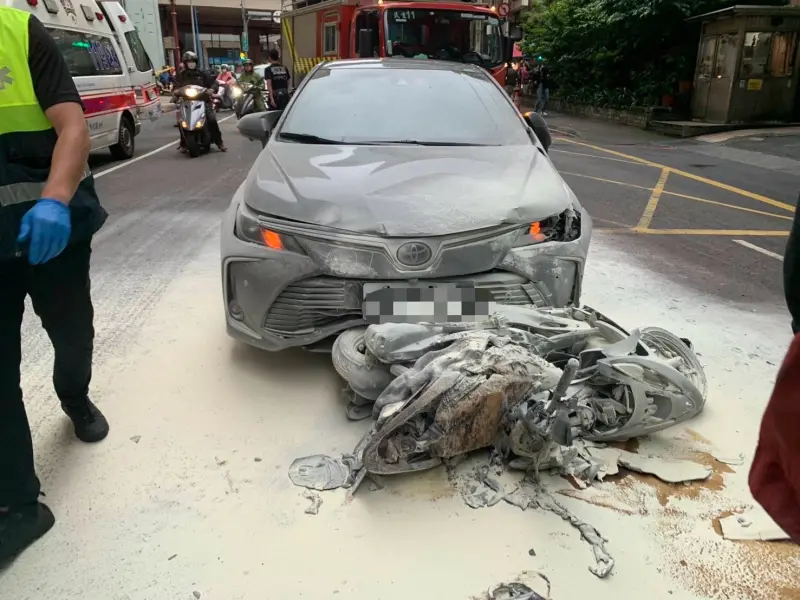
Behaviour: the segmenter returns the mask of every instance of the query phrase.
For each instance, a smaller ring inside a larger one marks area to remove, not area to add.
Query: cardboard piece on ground
[[[719,520],[724,539],[731,540],[750,540],[769,541],[788,540],[789,537],[762,508],[756,508],[741,514],[734,514]]]
[[[633,471],[652,475],[668,483],[677,483],[708,479],[713,472],[710,467],[687,460],[671,459],[637,454],[625,451],[620,451],[619,464],[624,467]]]

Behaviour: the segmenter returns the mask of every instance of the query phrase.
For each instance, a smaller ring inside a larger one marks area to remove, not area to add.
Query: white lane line
[[[742,246],[756,251],[760,253],[783,262],[783,256],[763,248],[751,243],[744,240],[732,240],[733,242],[738,244]]]
[[[176,141],[172,141],[156,149],[137,157],[117,165],[93,174],[95,179],[131,165],[139,161],[149,157],[171,147],[175,147]],[[222,119],[219,119],[218,122],[221,123],[231,118],[236,115],[230,115]]]

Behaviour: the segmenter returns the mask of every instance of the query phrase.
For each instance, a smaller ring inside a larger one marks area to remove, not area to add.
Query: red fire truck
[[[342,58],[389,57],[398,56],[425,59],[451,60],[476,64],[484,67],[504,86],[505,80],[505,64],[510,59],[513,42],[519,39],[517,27],[510,36],[503,33],[510,26],[499,18],[496,7],[467,0],[283,0],[281,16],[282,26],[282,60],[292,73],[295,86],[319,62]]]

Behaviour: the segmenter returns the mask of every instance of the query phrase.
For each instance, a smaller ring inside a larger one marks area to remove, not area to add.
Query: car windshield
[[[331,66],[318,70],[299,92],[287,114],[279,133],[287,138],[302,136],[311,144],[311,136],[337,143],[413,143],[437,145],[528,145],[532,143],[518,113],[499,86],[484,71],[462,72],[441,68],[414,67],[406,68],[379,64],[342,67]]]
[[[498,18],[484,13],[465,12],[453,10],[409,9],[389,9],[385,10],[387,56],[398,56],[467,62],[488,67],[499,65],[502,61],[502,38],[500,32]]]

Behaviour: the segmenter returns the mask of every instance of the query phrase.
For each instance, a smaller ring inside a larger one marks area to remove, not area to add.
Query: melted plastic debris
[[[494,587],[489,592],[487,597],[491,600],[508,600],[512,599],[519,600],[545,600],[542,596],[523,583],[513,582],[506,584],[500,584]]]
[[[547,490],[530,475],[521,482],[520,487],[505,498],[507,502],[524,510],[528,508],[536,507],[552,512],[567,521],[581,533],[582,539],[588,543],[592,548],[596,565],[589,567],[590,572],[600,578],[606,577],[613,569],[615,562],[605,547],[607,541],[595,527],[582,521],[557,501],[553,497]]]
[[[338,459],[323,455],[313,455],[307,457],[296,459],[292,464],[289,470],[289,477],[295,485],[319,491],[335,489],[341,487],[347,487],[352,484],[352,477],[351,466],[345,462],[345,457]]]
[[[551,585],[549,579],[543,574],[536,572],[523,571],[516,580],[510,582],[506,582],[494,585],[478,597],[473,598],[472,600],[549,600]]]
[[[461,490],[462,497],[468,506],[474,509],[493,506],[502,501],[505,495],[505,491],[501,483],[489,476],[489,466],[482,466],[475,469],[475,474],[466,481]]]
[[[319,513],[319,509],[323,502],[321,498],[317,493],[308,490],[302,493],[304,498],[310,500],[311,504],[306,508],[304,512],[311,515],[316,515]]]

